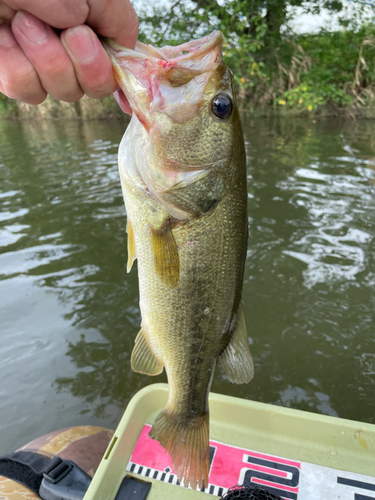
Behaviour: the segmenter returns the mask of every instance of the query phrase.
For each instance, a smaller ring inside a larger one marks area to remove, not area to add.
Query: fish
[[[234,79],[222,56],[223,33],[215,31],[205,37],[175,46],[155,47],[138,41],[134,50],[122,47],[112,40],[104,39],[103,44],[111,60],[116,81],[132,107],[132,119],[119,146],[119,170],[127,217],[128,273],[137,258],[141,317],[141,329],[136,337],[131,359],[132,370],[143,374],[156,375],[166,370],[169,391],[167,404],[155,420],[149,435],[160,443],[171,458],[173,469],[182,485],[203,488],[209,484],[209,416],[208,397],[218,359],[229,380],[235,383],[247,383],[252,379],[254,370],[241,298],[248,235],[246,158],[242,128],[234,90]]]

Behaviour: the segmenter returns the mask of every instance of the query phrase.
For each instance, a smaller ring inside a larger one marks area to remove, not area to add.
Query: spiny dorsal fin
[[[220,360],[226,374],[231,382],[238,384],[247,383],[253,378],[254,372],[254,367],[249,345],[247,332],[242,305],[239,306],[238,317],[236,328],[230,341],[224,352],[220,357]]]
[[[136,258],[136,251],[134,235],[133,229],[130,221],[128,218],[127,222],[127,226],[126,230],[128,235],[127,240],[128,257],[127,266],[127,273],[129,273],[132,267],[133,263]]]
[[[177,245],[171,229],[169,219],[158,230],[151,227],[152,241],[152,249],[154,257],[154,261],[157,274],[162,280],[166,284],[173,288],[177,286],[179,279],[179,257]]]
[[[138,334],[135,340],[135,345],[132,352],[131,359],[131,366],[133,371],[153,376],[159,374],[163,371],[163,364],[156,358],[149,345],[147,339],[145,332],[142,328]]]

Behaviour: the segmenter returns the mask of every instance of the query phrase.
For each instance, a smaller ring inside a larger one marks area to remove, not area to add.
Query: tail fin
[[[195,490],[198,482],[200,488],[203,488],[203,480],[206,488],[208,484],[209,466],[209,416],[208,412],[204,415],[200,417],[195,417],[188,421],[183,419],[166,408],[159,413],[149,434],[151,438],[156,439],[165,449],[169,454],[172,460],[172,466],[177,475],[180,483],[184,477],[184,487],[190,485]]]

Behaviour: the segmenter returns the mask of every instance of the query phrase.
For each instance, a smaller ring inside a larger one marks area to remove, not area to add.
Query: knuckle
[[[49,60],[43,61],[43,73],[48,79],[57,80],[64,78],[71,73],[71,65],[70,61],[64,59],[62,60],[57,59],[53,60]]]
[[[138,15],[134,12],[134,18],[131,23],[131,25],[129,22],[129,28],[126,32],[127,38],[129,39],[133,39],[134,43],[136,42],[139,32],[140,23]],[[123,34],[123,27],[121,26],[119,31],[118,32],[119,35]]]
[[[136,31],[138,33],[140,25],[140,23],[138,15],[135,12],[135,15],[133,31]]]
[[[14,87],[22,87],[30,85],[30,83],[36,79],[36,75],[32,67],[27,65],[27,66],[23,65],[19,65],[14,68],[12,72],[8,72],[7,74],[3,76],[3,81],[6,85]]]
[[[80,88],[70,61],[60,60],[55,65],[47,64],[43,65],[43,74],[40,69],[39,73],[44,89],[54,98],[67,102],[74,102],[80,99],[83,95],[82,89]]]
[[[33,69],[29,67],[19,66],[14,69],[11,74],[2,75],[2,82],[4,90],[7,96],[13,99],[34,103],[34,101],[43,101],[45,97],[45,93],[41,87]]]
[[[137,14],[133,8],[133,17],[131,26],[132,26],[131,30],[130,31],[130,35],[134,35],[137,37],[138,35],[140,24],[139,18]]]
[[[50,20],[50,22],[55,28],[62,29],[72,26],[85,23],[90,10],[90,0],[66,0],[63,2],[56,1],[43,2],[34,2],[34,4],[40,4]],[[12,8],[17,11],[20,10],[24,10],[29,11],[31,2],[28,0],[12,0]],[[38,12],[41,9],[35,9],[35,15],[39,17]]]
[[[83,24],[86,22],[89,12],[90,8],[89,7],[88,2],[84,1],[84,2],[81,1],[77,2],[77,0],[73,0],[70,2],[69,9],[70,13],[74,20],[76,26],[77,25]]]
[[[108,77],[103,75],[99,75],[96,77],[89,80],[84,86],[86,94],[90,97],[97,98],[102,98],[107,96],[114,92],[116,87]]]
[[[85,21],[86,21],[89,15],[92,8],[92,4],[96,2],[92,0],[68,0],[70,4],[69,8],[76,16],[77,18],[78,14]],[[99,0],[99,3],[102,3],[103,0]]]

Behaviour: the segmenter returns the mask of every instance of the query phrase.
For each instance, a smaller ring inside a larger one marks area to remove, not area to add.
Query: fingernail
[[[6,49],[12,48],[13,47],[17,45],[17,43],[9,27],[7,26],[1,26],[0,29],[0,46]]]
[[[90,30],[82,26],[78,26],[67,30],[64,37],[66,43],[66,47],[74,58],[80,63],[86,64],[93,61],[97,53],[97,48],[94,42],[94,37]]]
[[[40,44],[45,42],[48,38],[48,31],[46,25],[41,21],[37,18],[28,13],[22,11],[18,11],[13,21],[13,23],[21,32],[28,40],[34,44]]]

